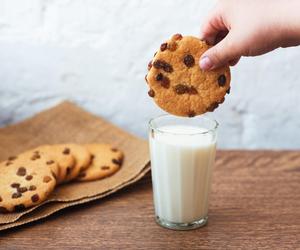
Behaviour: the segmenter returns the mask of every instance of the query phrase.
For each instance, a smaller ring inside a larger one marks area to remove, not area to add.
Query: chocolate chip
[[[19,167],[19,168],[16,174],[19,176],[25,176],[26,174],[26,169],[23,167]]]
[[[70,154],[70,149],[69,148],[65,148],[63,151],[63,154],[67,155]]]
[[[39,201],[39,195],[37,194],[35,194],[32,196],[31,197],[32,202],[36,202]]]
[[[25,187],[19,187],[18,189],[17,187],[17,192],[22,193],[26,192],[29,190]]]
[[[169,64],[163,60],[156,60],[153,64],[153,66],[157,69],[162,69],[166,72],[170,73],[173,72],[173,67]]]
[[[10,156],[9,158],[8,156],[8,161],[12,161],[17,159],[17,157],[15,156]]]
[[[23,195],[19,192],[15,193],[13,193],[12,196],[13,200],[14,199],[21,197]]]
[[[231,94],[230,93],[231,88],[229,87],[226,92],[227,94]]]
[[[36,190],[36,186],[35,185],[31,185],[29,188],[29,191],[33,191]]]
[[[36,160],[41,158],[41,157],[38,153],[34,153],[34,154],[31,158],[32,161]]]
[[[27,175],[25,179],[28,181],[32,180],[33,176],[31,175]]]
[[[154,90],[150,89],[148,92],[148,95],[153,98],[155,95],[155,94]]]
[[[92,162],[95,158],[95,155],[92,154],[91,156],[91,160]]]
[[[111,148],[111,151],[114,152],[118,152],[118,149],[116,148]]]
[[[169,50],[173,52],[174,51],[177,49],[177,44],[175,42],[171,42],[168,44],[168,48],[167,46],[168,50]]]
[[[170,81],[168,77],[163,77],[161,84],[162,87],[168,89],[170,86]]]
[[[154,58],[156,56],[157,52],[155,52],[154,54]]]
[[[149,71],[152,67],[152,62],[151,60],[148,64],[148,69]]]
[[[218,79],[218,83],[220,87],[222,87],[226,85],[226,76],[224,75],[220,75]]]
[[[165,64],[163,68],[164,71],[169,73],[173,72],[173,67],[169,64]]]
[[[198,94],[198,93],[197,89],[193,86],[189,86],[184,84],[179,84],[175,86],[174,85],[174,90],[178,95],[187,94],[193,95]]]
[[[102,166],[101,169],[104,170],[109,170],[111,168],[108,166]]]
[[[156,77],[156,81],[162,81],[164,77],[162,73],[158,73]]]
[[[4,201],[3,200],[1,196],[0,197],[0,202]]]
[[[197,89],[193,86],[190,86],[189,88],[189,92],[188,93],[192,95],[194,95],[198,94],[198,93]]]
[[[48,161],[46,163],[47,165],[51,165],[55,163],[53,160]]]
[[[188,115],[188,117],[192,118],[193,117],[197,114],[193,111],[189,111],[187,115]]]
[[[21,204],[17,205],[15,205],[14,208],[15,211],[18,212],[23,211],[25,209],[25,205]]]
[[[175,87],[174,85],[174,89],[177,94],[180,95],[184,94],[189,92],[189,87],[187,85],[181,84],[177,84]]]
[[[160,49],[161,51],[165,51],[167,49],[168,45],[167,43],[163,43],[162,45],[161,43]]]
[[[8,163],[7,161],[5,165],[8,166],[14,164],[12,162],[8,161]]]
[[[158,73],[156,77],[156,80],[162,82],[160,83],[162,87],[167,88],[169,88],[170,84],[170,82],[169,78],[165,76],[161,73]]]
[[[0,213],[8,213],[9,212],[5,207],[1,206],[0,207]]]
[[[20,186],[20,184],[18,183],[12,183],[11,186],[13,188],[19,188]]]
[[[148,83],[147,77],[148,75],[146,73],[145,77],[145,81]]]
[[[112,161],[113,163],[118,165],[121,166],[122,164],[122,159],[112,159]]]
[[[207,111],[210,112],[212,112],[220,105],[216,102],[212,104],[208,107]]]
[[[43,178],[43,182],[46,183],[50,182],[52,179],[50,176],[46,176]]]
[[[184,60],[184,64],[188,67],[193,67],[195,64],[195,60],[193,56],[189,54],[185,56],[183,62]]]
[[[165,62],[161,60],[156,60],[155,62],[154,60],[153,66],[157,69],[162,69]]]
[[[172,40],[180,40],[184,37],[180,34],[175,34],[174,36],[173,34]]]

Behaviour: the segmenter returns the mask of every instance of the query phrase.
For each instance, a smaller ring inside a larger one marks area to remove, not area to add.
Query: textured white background
[[[208,0],[129,0],[125,1],[83,0],[0,0],[0,126],[16,122],[30,116],[46,107],[50,107],[65,99],[71,100],[133,133],[146,137],[148,119],[162,113],[147,96],[147,89],[144,79],[147,64],[162,41],[175,33],[198,35],[201,22],[214,1]],[[226,101],[213,115],[221,124],[219,140],[220,148],[300,148],[300,47],[292,49],[282,49],[261,57],[244,59],[232,71],[232,94],[227,97]]]

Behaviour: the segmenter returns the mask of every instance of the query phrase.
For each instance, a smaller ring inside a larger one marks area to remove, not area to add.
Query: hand
[[[203,54],[200,60],[200,67],[204,70],[210,70],[228,64],[232,66],[238,62],[241,56],[257,56],[271,51],[279,47],[286,47],[300,45],[300,22],[298,10],[300,9],[300,0],[290,0],[288,1],[282,0],[222,0],[218,3],[209,15],[204,23],[201,33],[201,39],[206,40],[210,45],[216,45]]]

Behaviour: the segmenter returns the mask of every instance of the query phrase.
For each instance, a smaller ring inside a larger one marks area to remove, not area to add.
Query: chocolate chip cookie
[[[183,37],[182,35],[176,34],[169,40],[161,45],[159,51],[155,54],[153,59],[148,65],[148,74],[145,78],[150,88],[148,95],[153,98],[157,105],[169,113],[180,116],[186,116],[191,117],[202,114],[206,112],[211,112],[224,102],[226,93],[230,92],[230,70],[228,66],[209,71],[202,71],[198,63],[201,56],[210,46],[196,37],[188,36]]]
[[[123,162],[124,155],[119,149],[115,148],[108,144],[87,144],[85,146],[90,153],[91,153],[92,157],[91,165],[85,170],[80,173],[77,180],[82,181],[89,181],[101,179],[110,176],[119,170]]]
[[[49,165],[46,163],[52,160],[45,155],[41,155],[37,159],[33,160],[27,155],[21,155],[15,159],[9,159],[10,164],[7,164],[7,161],[0,163],[0,212],[5,212],[20,211],[26,208],[34,206],[43,202],[50,194],[54,189],[56,184],[56,180],[54,177],[50,167],[46,167]],[[57,165],[54,161],[53,165]]]
[[[75,165],[74,166],[70,171],[70,172],[65,178],[63,182],[65,183],[70,181],[74,179],[78,176],[80,172],[88,168],[90,164],[91,160],[91,155],[87,149],[87,148],[82,145],[76,144],[63,144],[59,145],[55,145],[58,146],[62,149],[68,149],[70,154],[74,157],[75,161]]]
[[[76,164],[76,163],[75,159],[71,153],[71,152],[70,148],[66,147],[63,145],[43,145],[33,150],[33,151],[38,153],[41,155],[46,155],[53,161],[57,162],[57,163],[59,167],[59,173],[57,177],[57,183],[60,184],[64,182],[70,176],[71,176],[72,171]]]

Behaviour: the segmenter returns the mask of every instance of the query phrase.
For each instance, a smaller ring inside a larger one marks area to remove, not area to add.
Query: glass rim
[[[215,132],[219,126],[219,124],[215,119],[211,118],[204,114],[190,118],[176,116],[169,114],[162,114],[164,115],[160,115],[149,120],[148,125],[150,129],[152,129],[157,132],[161,133],[177,135],[202,135],[207,134],[211,132]],[[179,119],[193,119],[200,118],[211,122],[215,125],[213,127],[203,132],[185,133],[179,133],[169,132],[162,130],[158,127],[157,127],[152,123],[156,120],[165,117],[173,117]]]

